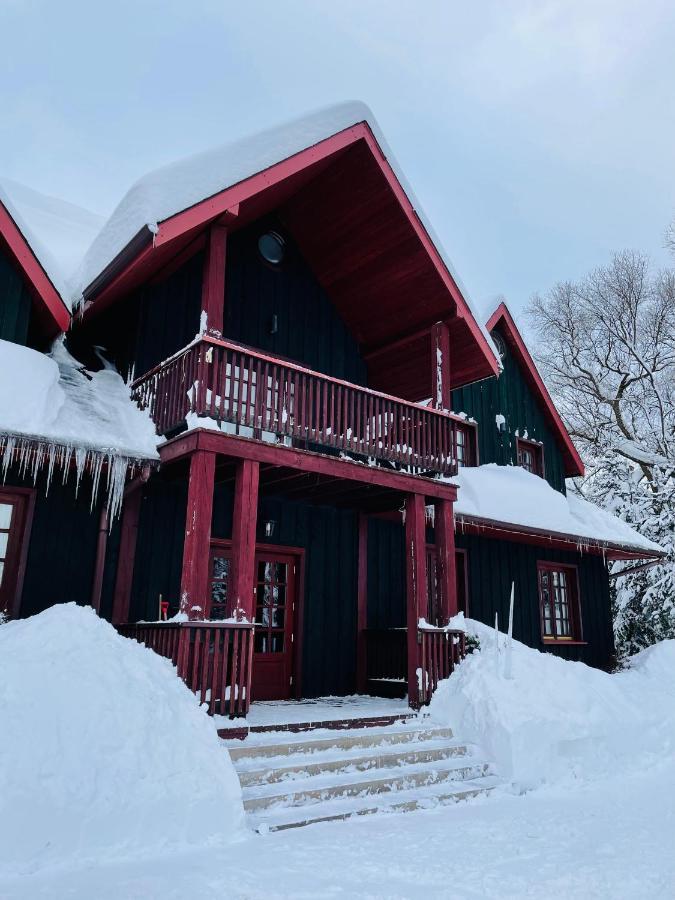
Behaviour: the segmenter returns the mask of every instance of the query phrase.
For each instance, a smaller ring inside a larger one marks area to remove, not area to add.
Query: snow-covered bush
[[[214,726],[167,661],[132,640],[122,638],[90,609],[60,604],[32,618],[3,624],[0,636],[0,869],[21,870],[60,863],[146,853],[196,842],[233,840],[244,826],[240,787],[227,752],[220,746]]]
[[[494,632],[480,623],[466,619],[467,631],[479,636],[482,648],[464,661],[450,678],[440,684],[428,710],[433,718],[451,726],[460,737],[480,745],[496,764],[500,774],[524,788],[571,779],[589,779],[656,764],[675,753],[675,641],[664,641],[632,658],[626,671],[613,675],[534,650],[514,640],[512,646],[512,678],[505,677],[506,637],[500,633],[497,651]]]

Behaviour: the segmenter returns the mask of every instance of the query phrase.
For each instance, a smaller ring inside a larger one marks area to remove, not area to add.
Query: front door
[[[252,673],[252,700],[289,699],[292,691],[293,629],[296,595],[295,591],[296,561],[294,556],[261,551],[256,554],[256,575],[255,598],[256,607],[253,668]]]

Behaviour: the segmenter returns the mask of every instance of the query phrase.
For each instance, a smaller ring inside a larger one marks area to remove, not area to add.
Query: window
[[[541,444],[521,438],[516,438],[518,465],[527,471],[542,477],[544,476],[543,452],[543,448]]]
[[[279,266],[283,261],[285,254],[285,242],[282,236],[275,231],[269,231],[262,234],[258,240],[258,249],[261,256],[267,263],[275,267]]]
[[[0,611],[10,616],[18,615],[22,576],[27,548],[27,539],[35,493],[31,490],[10,490],[0,489]]]
[[[578,591],[577,567],[551,563],[539,562],[538,569],[542,637],[545,642],[559,641],[570,642],[582,640]]]
[[[468,424],[457,424],[455,430],[455,456],[458,466],[471,466],[476,465],[476,430],[475,426]]]

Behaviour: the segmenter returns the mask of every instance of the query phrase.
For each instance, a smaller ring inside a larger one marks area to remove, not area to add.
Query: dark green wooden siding
[[[0,339],[24,345],[27,344],[32,300],[24,279],[16,266],[10,261],[9,257],[0,250]]]
[[[500,465],[517,464],[516,434],[543,443],[545,476],[553,488],[565,493],[565,478],[562,454],[553,432],[545,419],[541,403],[532,392],[508,346],[503,361],[504,369],[499,378],[490,378],[452,392],[452,406],[455,412],[464,412],[478,421],[479,460],[481,464],[496,463]],[[498,413],[506,418],[506,431],[500,433],[497,428],[495,417]]]

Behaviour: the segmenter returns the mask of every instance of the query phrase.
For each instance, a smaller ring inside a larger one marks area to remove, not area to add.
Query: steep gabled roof
[[[499,360],[488,334],[477,319],[450,262],[394,160],[368,107],[352,103],[328,108],[263,133],[174,163],[145,176],[131,188],[87,251],[77,277],[77,288],[93,313],[137,286],[202,237],[209,225],[221,221],[234,231],[270,212],[279,210],[302,252],[365,352],[377,354],[375,381],[386,374],[392,392],[404,387],[411,400],[428,396],[430,372],[422,372],[414,357],[419,348],[410,342],[402,352],[400,341],[427,340],[431,324],[446,319],[451,329],[454,387],[498,373]]]
[[[562,453],[566,477],[572,477],[584,475],[584,464],[565,426],[543,381],[506,304],[502,301],[487,321],[487,329],[491,331],[498,327],[521,369],[530,388],[540,402],[545,416],[558,442]]]
[[[36,302],[36,311],[46,332],[50,336],[68,328],[70,316],[68,277],[76,267],[84,252],[103,222],[102,218],[75,205],[47,196],[8,179],[1,179],[0,184],[0,243],[22,271]]]

